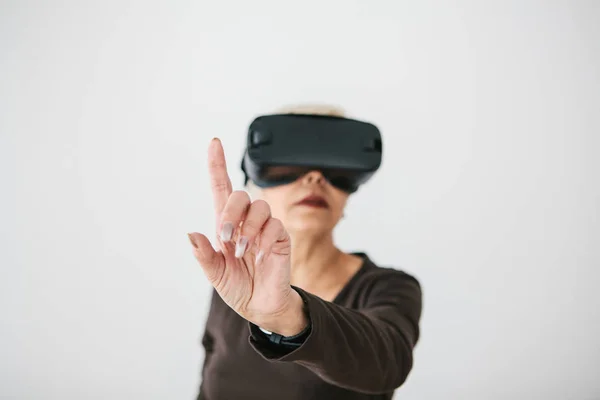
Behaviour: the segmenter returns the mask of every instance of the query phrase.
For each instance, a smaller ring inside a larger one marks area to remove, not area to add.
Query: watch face
[[[267,335],[272,335],[272,332],[266,330],[260,327],[259,328],[260,330]]]

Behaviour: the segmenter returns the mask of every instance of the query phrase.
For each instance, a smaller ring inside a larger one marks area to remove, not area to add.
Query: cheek
[[[280,220],[285,221],[286,217],[285,208],[283,204],[279,202],[269,202],[271,209],[271,216]]]
[[[281,220],[284,216],[284,212],[286,208],[287,204],[287,197],[285,191],[283,187],[264,189],[261,198],[266,201],[269,205],[271,209],[272,216]]]
[[[344,206],[339,204],[338,204],[333,211],[334,219],[338,220],[341,219],[342,216],[344,212]]]
[[[337,214],[342,215],[346,206],[348,195],[344,193],[336,193],[333,197],[334,201],[332,201],[332,207],[334,208],[334,212]]]

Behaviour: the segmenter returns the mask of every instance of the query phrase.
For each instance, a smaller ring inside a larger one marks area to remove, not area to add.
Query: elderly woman
[[[287,173],[288,179],[273,179],[269,185],[248,181],[248,189],[258,197],[252,200],[247,191],[232,191],[221,141],[214,139],[209,144],[208,157],[217,228],[216,251],[203,233],[189,234],[194,254],[214,289],[203,340],[205,355],[198,399],[216,400],[251,399],[345,399],[391,399],[395,390],[405,382],[413,364],[413,350],[418,340],[422,301],[420,285],[414,277],[397,269],[378,266],[364,253],[345,253],[334,244],[333,231],[342,217],[349,195],[359,188],[332,178],[325,170],[317,167]],[[318,115],[350,122],[336,109],[298,107],[280,115]],[[280,176],[286,165],[277,165],[267,175]]]

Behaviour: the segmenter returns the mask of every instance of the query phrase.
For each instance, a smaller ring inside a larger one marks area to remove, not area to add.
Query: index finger
[[[215,213],[218,219],[223,210],[232,191],[232,184],[227,172],[227,167],[223,148],[220,140],[214,137],[209,144],[208,157],[208,164],[210,179],[210,183],[213,196],[214,207]]]

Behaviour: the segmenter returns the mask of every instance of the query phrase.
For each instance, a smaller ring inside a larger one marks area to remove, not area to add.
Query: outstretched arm
[[[419,337],[419,321],[421,313],[422,296],[419,283],[409,275],[396,271],[384,276],[379,276],[373,286],[365,305],[359,310],[350,309],[324,300],[301,289],[294,287],[304,301],[304,310],[310,322],[310,332],[301,345],[296,348],[273,344],[259,331],[257,325],[249,324],[252,334],[250,341],[255,350],[267,360],[282,362],[293,362],[305,366],[329,383],[352,390],[367,393],[385,393],[398,388],[406,379],[413,366],[413,349]]]

